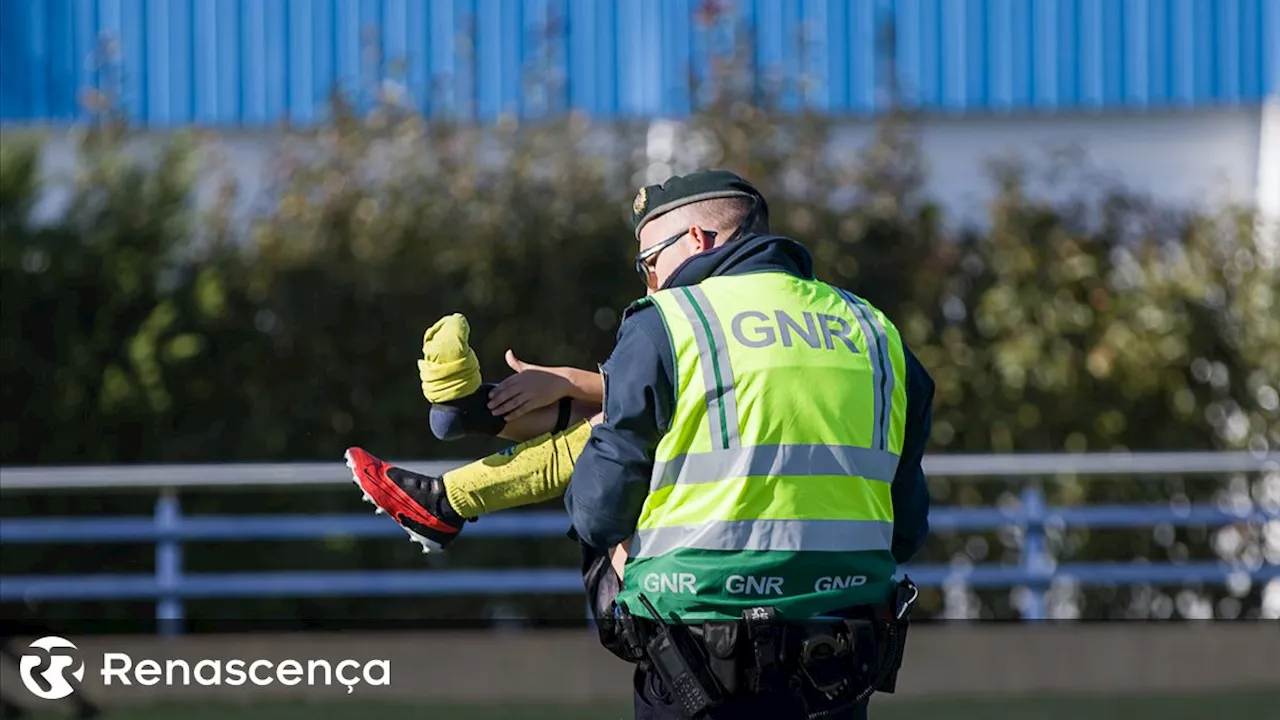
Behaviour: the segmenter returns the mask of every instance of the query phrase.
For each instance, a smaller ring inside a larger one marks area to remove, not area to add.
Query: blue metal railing
[[[370,514],[288,515],[183,515],[176,488],[160,486],[153,516],[50,518],[7,518],[0,522],[0,544],[113,543],[153,543],[156,549],[155,573],[86,575],[0,575],[0,601],[71,600],[75,601],[154,600],[162,633],[180,632],[186,599],[213,598],[380,596],[520,593],[525,594],[575,594],[583,590],[577,569],[310,571],[231,573],[191,573],[183,570],[182,543],[199,541],[312,540],[331,538],[401,538],[403,533],[388,519]],[[1045,590],[1055,581],[1070,580],[1085,586],[1160,584],[1221,584],[1241,574],[1257,582],[1280,578],[1280,567],[1264,564],[1252,568],[1212,561],[1179,563],[1135,562],[1056,563],[1047,545],[1047,531],[1052,528],[1222,527],[1232,525],[1280,522],[1280,510],[1250,504],[1237,510],[1209,505],[1106,505],[1050,507],[1041,486],[1032,482],[1020,489],[1019,502],[1013,507],[936,507],[929,518],[934,533],[1019,529],[1023,541],[1018,564],[911,565],[904,568],[920,586],[1025,587],[1020,612],[1025,620],[1046,618]],[[467,527],[467,537],[564,537],[569,522],[561,512],[511,512],[493,515]],[[957,474],[1015,475],[1020,467],[1005,458]],[[1183,472],[1208,472],[1241,464],[1210,462],[1198,467],[1188,459]],[[1166,458],[1164,463],[1123,464],[1123,473],[1143,473],[1135,467],[1179,467]],[[230,483],[210,482],[205,484],[253,485],[242,475]],[[289,475],[276,474],[272,483],[288,482]],[[12,473],[0,487],[15,487]],[[226,465],[214,475],[237,472]],[[1047,475],[1051,463],[1034,474]],[[1250,469],[1268,468],[1260,461]],[[1105,465],[1093,469],[1100,475]]]

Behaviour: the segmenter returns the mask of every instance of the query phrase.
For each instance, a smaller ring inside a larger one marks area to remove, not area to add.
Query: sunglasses
[[[689,231],[687,229],[647,248],[636,255],[635,262],[635,268],[643,283],[650,289],[654,289],[654,268],[658,257],[664,250],[673,245],[687,235]],[[703,231],[709,237],[714,238],[715,231]]]

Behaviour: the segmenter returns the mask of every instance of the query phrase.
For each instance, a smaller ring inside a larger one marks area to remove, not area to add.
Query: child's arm
[[[518,419],[531,411],[550,405],[566,397],[597,405],[603,403],[603,384],[598,373],[567,367],[545,367],[526,363],[520,360],[509,350],[506,355],[507,364],[517,373],[500,382],[490,393],[488,407],[493,414],[502,417],[508,422]]]
[[[572,399],[567,418],[563,417],[559,402],[530,410],[515,420],[503,419],[505,424],[496,437],[520,443],[546,433],[552,433],[576,424],[580,421],[591,417],[601,411],[600,405]]]
[[[603,402],[603,382],[599,372],[566,367],[548,368],[552,372],[558,373],[568,381],[572,389],[569,397],[600,406]]]

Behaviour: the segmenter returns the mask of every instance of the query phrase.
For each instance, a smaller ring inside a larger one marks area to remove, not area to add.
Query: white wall
[[[962,119],[938,119],[921,122],[916,135],[929,166],[931,188],[951,211],[969,220],[982,213],[994,187],[983,172],[989,158],[1017,156],[1031,162],[1033,168],[1047,168],[1054,153],[1075,152],[1093,177],[1117,182],[1161,200],[1183,204],[1255,202],[1259,171],[1259,140],[1261,111],[1232,110],[1168,115]],[[849,132],[858,141],[866,142],[871,129],[859,128]],[[1046,181],[1038,189],[1052,193]]]
[[[1062,188],[1101,187],[1098,177],[1121,182],[1158,199],[1186,205],[1232,201],[1261,204],[1280,216],[1280,102],[1267,109],[1204,111],[1144,115],[1038,116],[969,118],[932,118],[919,121],[913,129],[929,168],[929,190],[944,203],[952,217],[965,221],[980,222],[993,189],[986,168],[992,158],[1017,156],[1031,162],[1032,169],[1046,168],[1055,152],[1071,151],[1083,161],[1091,178],[1074,177]],[[231,133],[219,136],[216,149],[240,180],[249,199],[259,190],[271,153],[279,148],[281,139],[277,134]],[[74,150],[68,134],[55,134],[47,150],[46,168],[53,173],[74,168]],[[835,152],[852,152],[872,138],[876,127],[870,122],[855,122],[838,131]],[[1043,192],[1058,193],[1043,178],[1032,186]],[[56,211],[58,198],[52,196],[43,208],[47,213]],[[1262,166],[1259,154],[1269,153],[1270,161]],[[208,197],[212,187],[204,187],[204,197]],[[629,197],[619,197],[619,203],[629,202]]]

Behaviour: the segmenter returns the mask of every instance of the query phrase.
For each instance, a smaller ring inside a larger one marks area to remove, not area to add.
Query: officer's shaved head
[[[717,233],[717,244],[724,243],[747,218],[752,208],[752,202],[749,198],[732,197],[706,200],[677,208],[653,221],[653,224],[660,226],[655,235],[668,235],[688,227],[697,226]],[[768,232],[768,219],[757,215],[750,227],[744,228],[744,232]]]
[[[671,179],[663,185],[646,186],[637,194],[632,207],[640,253],[637,257],[637,266],[646,276],[650,291],[662,286],[684,260],[750,234],[768,232],[767,207],[758,192],[732,173],[709,171]],[[758,202],[758,212],[751,212]]]

